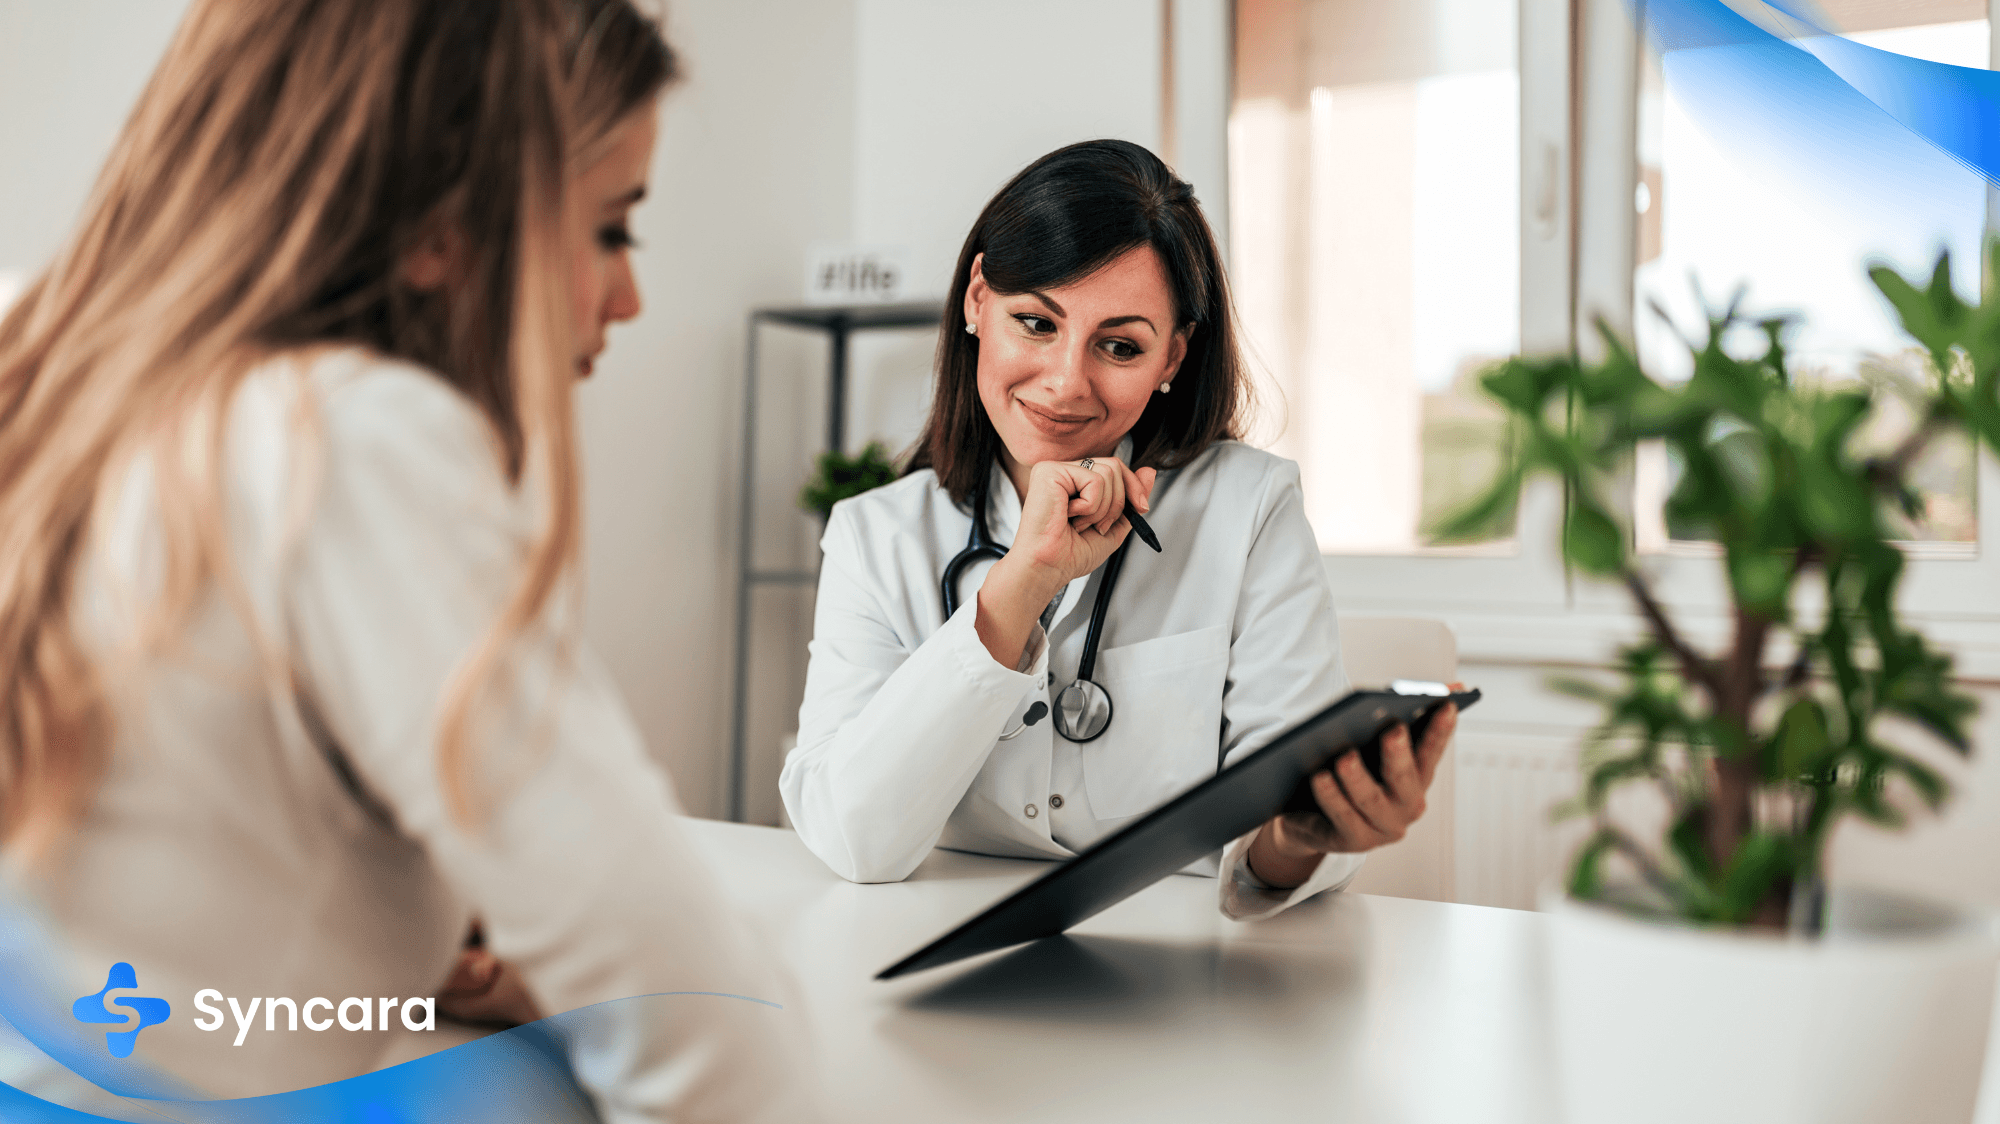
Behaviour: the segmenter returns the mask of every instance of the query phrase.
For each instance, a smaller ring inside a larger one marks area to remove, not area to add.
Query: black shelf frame
[[[934,327],[942,321],[942,301],[812,307],[772,307],[753,310],[748,317],[745,367],[735,623],[735,644],[730,747],[728,812],[730,821],[743,822],[746,790],[751,598],[755,587],[809,585],[818,582],[817,570],[758,570],[753,566],[755,501],[756,426],[758,414],[758,343],[763,327],[778,326],[825,334],[828,340],[826,450],[844,452],[847,415],[849,337],[857,331]]]

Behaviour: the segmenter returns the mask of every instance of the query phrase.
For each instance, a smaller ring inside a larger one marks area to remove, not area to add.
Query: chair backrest
[[[1443,901],[1455,901],[1456,752],[1449,749],[1441,762],[1428,794],[1426,812],[1401,841],[1373,851],[1350,886],[1349,891]],[[1457,677],[1457,650],[1455,636],[1443,622],[1428,618],[1341,616],[1341,653],[1350,682],[1357,687],[1381,687],[1396,679],[1417,679],[1449,682]]]

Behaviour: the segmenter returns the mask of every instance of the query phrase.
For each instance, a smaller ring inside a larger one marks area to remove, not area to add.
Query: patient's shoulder
[[[505,474],[499,433],[472,399],[430,369],[356,346],[317,346],[280,353],[255,367],[243,382],[231,405],[232,446],[239,457],[293,459],[303,450],[311,451],[324,468],[333,470],[391,463],[425,470],[425,475],[455,470],[498,479]]]

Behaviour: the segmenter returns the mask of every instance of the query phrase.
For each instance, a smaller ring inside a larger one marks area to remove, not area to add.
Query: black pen
[[[1139,537],[1142,542],[1156,552],[1162,552],[1162,547],[1156,535],[1128,499],[1124,508],[1124,515],[1130,522],[1133,530]]]

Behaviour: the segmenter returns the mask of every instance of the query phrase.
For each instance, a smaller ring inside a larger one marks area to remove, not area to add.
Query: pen
[[[1130,522],[1133,530],[1146,545],[1156,552],[1162,552],[1162,547],[1156,535],[1144,519],[1129,501],[1124,506],[1124,515]]]

